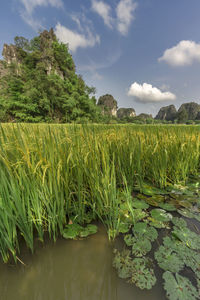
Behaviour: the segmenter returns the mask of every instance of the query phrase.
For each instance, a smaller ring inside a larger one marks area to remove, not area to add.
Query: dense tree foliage
[[[1,78],[0,99],[0,121],[27,122],[83,122],[98,121],[101,117],[100,109],[96,105],[96,100],[94,96],[90,96],[94,93],[94,88],[89,88],[85,83],[81,76],[77,75],[75,71],[75,66],[72,57],[69,52],[66,44],[59,43],[53,31],[45,31],[30,41],[22,37],[15,37],[15,45],[17,60],[6,65],[9,71],[6,76]]]

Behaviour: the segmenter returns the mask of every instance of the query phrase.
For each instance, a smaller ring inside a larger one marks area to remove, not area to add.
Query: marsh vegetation
[[[34,253],[34,240],[39,239],[42,243],[46,235],[55,241],[60,236],[72,239],[83,238],[97,231],[97,227],[91,223],[98,220],[104,224],[110,240],[114,240],[120,234],[124,239],[124,248],[115,250],[114,264],[121,278],[126,278],[140,288],[150,289],[156,282],[154,266],[159,266],[164,272],[163,276],[164,284],[169,299],[198,299],[198,294],[200,275],[199,255],[200,245],[198,224],[199,220],[199,206],[200,132],[197,126],[182,126],[96,125],[89,125],[1,124],[0,132],[0,250],[3,261],[20,260],[20,246],[23,242]],[[194,285],[181,272],[188,269],[193,273]],[[195,220],[194,228],[188,228],[183,219]]]

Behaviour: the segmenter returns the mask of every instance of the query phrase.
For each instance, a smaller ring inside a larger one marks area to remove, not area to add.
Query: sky
[[[11,44],[16,36],[23,36],[30,39],[37,35],[40,30],[53,28],[59,40],[67,44],[75,62],[78,73],[82,75],[87,85],[96,87],[96,97],[106,94],[112,94],[118,103],[118,107],[131,107],[136,110],[136,114],[143,113],[148,113],[155,116],[161,107],[174,104],[178,109],[182,103],[194,101],[200,104],[200,17],[200,0],[108,0],[21,0],[0,0],[0,52],[2,52],[4,43]]]

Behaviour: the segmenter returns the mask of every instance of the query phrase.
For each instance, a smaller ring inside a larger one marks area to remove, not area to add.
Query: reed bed
[[[23,238],[28,246],[33,252],[35,236],[43,242],[45,231],[55,240],[62,233],[65,226],[70,220],[75,220],[82,224],[98,218],[106,225],[110,235],[117,230],[120,222],[119,205],[121,201],[131,202],[131,193],[134,186],[142,186],[144,182],[162,188],[170,184],[179,183],[183,184],[187,181],[189,174],[198,175],[200,167],[200,131],[198,126],[159,126],[149,125],[145,126],[133,125],[59,125],[1,124],[0,129],[0,252],[5,263],[12,257],[16,260],[20,251],[20,243]]]

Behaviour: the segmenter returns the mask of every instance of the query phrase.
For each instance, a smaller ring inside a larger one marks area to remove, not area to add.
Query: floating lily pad
[[[155,259],[157,260],[159,267],[166,271],[174,272],[178,272],[183,269],[184,265],[184,263],[183,261],[176,252],[175,253],[173,249],[170,249],[164,246],[160,246],[158,250],[158,251],[155,252]]]
[[[74,223],[72,224],[68,224],[65,228],[63,232],[63,237],[66,239],[74,239],[78,237],[80,232],[81,231],[83,227],[78,224]]]
[[[150,290],[155,284],[156,282],[156,278],[154,272],[154,270],[150,267],[151,263],[150,259],[144,258],[135,258],[132,262],[131,274],[131,278],[129,282],[133,283],[138,287],[141,289],[146,289]]]
[[[132,215],[134,223],[135,223],[146,218],[148,215],[149,214],[141,209],[134,209],[133,211],[133,215]]]
[[[166,213],[165,210],[161,209],[153,209],[151,212],[151,216],[158,221],[165,222],[171,221],[172,217],[173,216],[169,213]]]
[[[88,236],[96,233],[98,229],[96,225],[90,224],[88,225],[81,230],[79,235],[81,236],[79,237],[86,237]]]
[[[86,237],[97,232],[97,226],[95,225],[90,224],[85,227],[79,225],[79,224],[74,223],[72,224],[68,224],[65,228],[63,232],[63,237],[67,239],[76,239],[78,237]]]
[[[121,222],[119,226],[118,231],[121,233],[127,233],[128,232],[130,228],[130,224],[129,223],[125,223]]]
[[[130,234],[128,234],[124,236],[124,240],[127,246],[132,246],[135,240],[135,238]]]
[[[176,217],[173,217],[172,219],[172,223],[176,226],[180,228],[187,227],[187,223],[184,219]]]
[[[159,229],[164,228],[168,228],[168,229],[170,228],[168,223],[166,222],[162,222],[155,219],[151,217],[148,217],[149,225]]]
[[[195,233],[186,227],[181,228],[175,227],[174,226],[172,233],[173,237],[174,236],[181,241],[188,247],[195,250],[199,250],[200,248],[200,236]]]
[[[139,222],[134,225],[133,230],[134,236],[135,234],[137,238],[141,240],[143,238],[149,239],[149,240],[153,242],[153,241],[157,239],[158,235],[157,230],[153,227],[147,225],[147,223],[143,222]]]
[[[168,203],[163,203],[159,204],[159,207],[167,211],[176,211],[176,207],[172,204]]]
[[[170,300],[196,300],[200,298],[196,289],[192,284],[189,279],[180,275],[176,273],[175,276],[171,273],[172,272],[167,271],[163,274],[164,284],[164,289],[166,290],[167,294],[167,298]]]
[[[149,207],[149,206],[145,201],[141,200],[134,200],[133,203],[133,207],[140,209],[148,209]]]
[[[151,248],[151,243],[147,238],[139,239],[135,238],[133,243],[132,246],[132,254],[137,257],[141,257],[145,255],[149,252],[150,252],[152,247]]]
[[[181,209],[177,210],[179,214],[180,214],[185,217],[189,218],[193,218],[193,215],[190,210],[186,209]]]
[[[115,249],[114,251],[115,255],[113,261],[113,265],[116,269],[120,278],[125,279],[130,278],[132,273],[131,274],[132,259],[130,256],[130,251],[126,249],[124,250],[120,253],[119,251]]]

